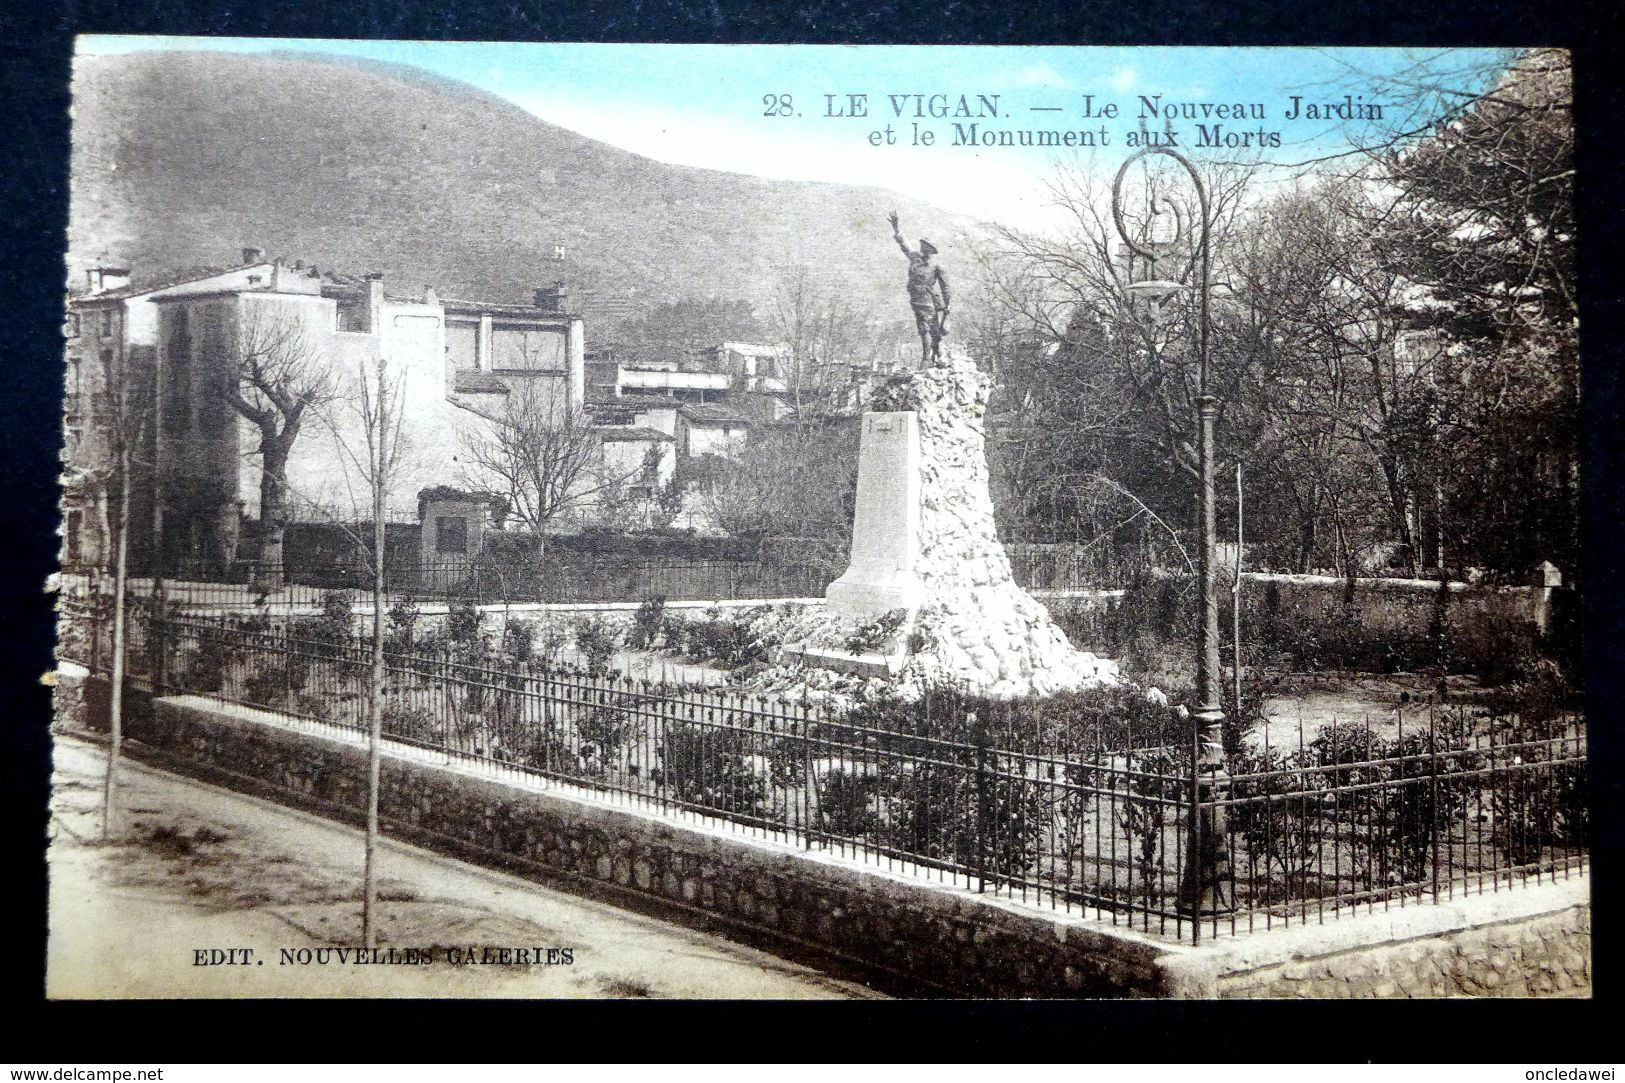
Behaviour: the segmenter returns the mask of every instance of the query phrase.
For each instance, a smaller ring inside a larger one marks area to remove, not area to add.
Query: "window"
[[[565,334],[560,330],[535,328],[508,324],[494,324],[492,330],[492,368],[496,370],[561,370],[565,368]]]
[[[450,554],[467,555],[467,518],[459,516],[437,516],[436,521],[436,551],[440,554]]]
[[[336,307],[336,330],[344,332],[364,332],[368,330],[368,311],[366,301],[340,301]]]
[[[446,355],[453,370],[472,370],[478,368],[478,348],[479,328],[477,323],[448,322],[445,331]]]
[[[168,339],[165,360],[165,394],[163,404],[163,429],[172,436],[187,433],[191,426],[191,382],[192,342],[188,324],[188,311],[183,307],[176,306],[173,311],[173,325]]]
[[[81,332],[81,317],[79,313],[75,312],[69,314],[66,325],[66,336],[72,338],[80,336]]]
[[[104,308],[101,313],[101,334],[104,336],[111,336],[114,331],[114,311],[110,308]]]
[[[235,374],[231,371],[232,359],[228,354],[221,305],[210,305],[203,309],[200,348],[203,371],[203,386],[196,410],[199,427],[203,435],[210,438],[218,438],[228,431],[232,415],[232,409],[227,397]]]

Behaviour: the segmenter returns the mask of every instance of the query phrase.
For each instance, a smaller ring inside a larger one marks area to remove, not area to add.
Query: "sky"
[[[909,193],[956,211],[1041,230],[1058,223],[1049,187],[1058,159],[1077,155],[1089,170],[1109,171],[1134,150],[1126,142],[1141,124],[1146,104],[1261,107],[1265,117],[1146,119],[1152,130],[1172,124],[1179,147],[1195,158],[1258,158],[1283,168],[1339,154],[1377,129],[1370,120],[1310,117],[1294,95],[1306,101],[1382,106],[1386,126],[1414,127],[1400,95],[1387,82],[1420,70],[1456,72],[1505,59],[1493,50],[1383,50],[1375,49],[654,45],[417,42],[89,36],[78,39],[82,56],[163,48],[259,52],[283,50],[410,64],[496,94],[551,123],[661,161],[778,178],[876,185]],[[983,144],[989,133],[1035,129],[1091,133],[1098,145],[1074,150]],[[1218,124],[1234,139],[1258,131],[1264,146],[1201,147],[1197,123]],[[950,115],[932,116],[934,102]]]

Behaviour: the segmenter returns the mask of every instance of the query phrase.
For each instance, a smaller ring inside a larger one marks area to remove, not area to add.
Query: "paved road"
[[[60,736],[57,741],[52,826],[48,994],[55,998],[256,996],[830,998],[874,997],[873,991],[709,934],[685,929],[387,840],[381,849],[382,949],[428,949],[430,965],[317,961],[318,949],[359,943],[361,836],[355,829],[127,761],[121,769],[122,829],[116,842],[98,839],[103,749],[78,739]],[[198,949],[253,949],[247,965],[195,966]],[[485,963],[486,949],[526,949],[545,961],[548,948],[571,950],[570,966],[555,951],[552,964],[520,963],[516,950]]]

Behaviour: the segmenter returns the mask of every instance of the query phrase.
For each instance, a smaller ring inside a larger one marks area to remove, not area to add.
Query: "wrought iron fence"
[[[1213,932],[1268,928],[1291,921],[1322,920],[1342,912],[1388,908],[1422,897],[1434,901],[1573,873],[1587,863],[1589,805],[1585,726],[1582,717],[1508,718],[1429,710],[1407,724],[1402,713],[1393,725],[1345,724],[1329,726],[1307,741],[1301,728],[1296,748],[1256,746],[1232,757],[1230,779],[1216,806],[1228,824],[1225,878],[1234,894],[1223,914],[1208,919]]]
[[[1069,544],[1007,543],[1005,548],[1016,584],[1030,590],[1067,592],[1123,589],[1144,569],[1144,562],[1126,559],[1109,548]]]
[[[1225,828],[1203,884],[1189,866],[1199,781],[1185,729],[1104,724],[1035,732],[1029,705],[979,702],[948,689],[880,710],[837,716],[810,702],[625,678],[609,672],[499,658],[472,639],[453,638],[431,654],[400,641],[389,644],[382,726],[387,739],[507,775],[567,785],[621,803],[670,815],[701,816],[727,827],[1069,912],[1087,912],[1149,932],[1191,938],[1242,933],[1572,874],[1585,866],[1588,825],[1584,723],[1575,716],[1519,719],[1432,714],[1413,725],[1331,726],[1287,749],[1264,742],[1241,750],[1202,811]],[[132,673],[156,692],[208,695],[354,733],[366,731],[371,648],[343,618],[173,611],[162,619],[142,604],[131,610]],[[1200,913],[1193,902],[1210,883],[1219,901]]]
[[[463,562],[412,563],[386,566],[385,588],[389,601],[468,602],[479,606],[512,603],[581,604],[639,602],[658,596],[678,601],[771,599],[821,597],[827,583],[817,569],[749,561],[648,558],[591,558],[559,561],[532,568],[499,567]],[[275,612],[319,609],[333,591],[360,592],[372,589],[372,571],[353,565],[282,567],[251,562],[182,565],[160,582],[144,575],[130,580],[132,594],[148,598],[161,588],[166,604],[192,611],[241,611],[260,608]],[[89,574],[68,574],[61,577],[66,589],[77,589],[94,578]]]

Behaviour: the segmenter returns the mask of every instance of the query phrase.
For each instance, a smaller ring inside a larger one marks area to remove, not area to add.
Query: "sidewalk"
[[[109,844],[97,841],[105,749],[80,739],[58,736],[55,749],[47,993],[51,998],[206,997],[852,998],[877,996],[868,989],[706,933],[671,925],[385,839],[380,847],[380,963],[315,950],[359,945],[362,834],[355,829],[125,760],[120,769],[123,836]],[[245,965],[196,965],[212,949]],[[427,965],[409,961],[408,950],[433,959]]]

